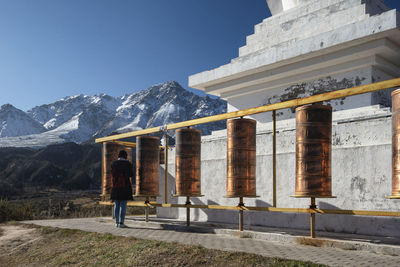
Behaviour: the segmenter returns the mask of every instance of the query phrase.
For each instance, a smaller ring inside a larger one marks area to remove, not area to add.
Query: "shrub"
[[[10,203],[9,201],[5,200],[1,199],[3,200],[0,200],[0,223],[8,221],[13,221],[28,220],[33,218],[34,211],[31,206],[30,203]]]

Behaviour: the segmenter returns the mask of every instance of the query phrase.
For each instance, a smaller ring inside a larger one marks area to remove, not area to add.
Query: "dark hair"
[[[125,150],[121,150],[118,155],[119,158],[122,158],[127,159],[127,152]]]

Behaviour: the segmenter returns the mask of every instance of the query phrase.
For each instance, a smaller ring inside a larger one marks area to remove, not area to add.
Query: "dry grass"
[[[100,199],[98,193],[83,193],[80,195],[75,193],[61,192],[50,196],[16,200],[9,201],[0,199],[0,223],[11,221],[16,221],[38,219],[71,218],[96,217],[111,216],[111,206],[98,205]],[[127,207],[127,215],[144,215],[144,207]],[[155,214],[155,209],[151,209],[151,213]]]
[[[243,253],[227,252],[206,249],[199,246],[192,246],[130,238],[113,236],[109,234],[103,234],[89,233],[76,230],[57,229],[57,228],[42,227],[38,229],[43,237],[37,241],[31,243],[20,250],[15,251],[10,255],[0,257],[0,266],[45,266],[61,266],[65,265],[80,266],[160,266],[322,266],[315,264],[264,257],[257,255]]]

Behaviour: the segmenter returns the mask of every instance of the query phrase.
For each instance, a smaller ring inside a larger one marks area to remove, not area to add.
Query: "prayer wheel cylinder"
[[[399,89],[392,92],[392,197],[400,197],[400,89]]]
[[[141,136],[136,139],[137,144],[136,145],[136,196],[157,196],[159,193],[159,174],[160,140],[158,137],[150,136]]]
[[[132,162],[132,148],[121,145],[116,143],[108,142],[104,142],[103,145],[102,168],[102,197],[104,201],[108,200],[111,193],[112,185],[112,181],[111,164],[118,159],[118,155],[121,150],[125,150],[127,152],[129,161]]]
[[[296,108],[296,176],[295,195],[299,197],[332,197],[331,180],[331,152],[332,146],[331,142],[332,120],[332,107],[324,105],[310,105]]]
[[[244,119],[239,119],[227,120],[227,192],[226,197],[256,197],[256,121],[251,119]]]
[[[201,196],[201,130],[186,128],[184,129],[180,129],[176,131],[176,159],[175,163],[176,193],[177,196]]]

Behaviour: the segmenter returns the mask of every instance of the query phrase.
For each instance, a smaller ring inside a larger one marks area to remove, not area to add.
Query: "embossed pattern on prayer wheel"
[[[176,131],[176,159],[175,163],[176,193],[177,196],[201,196],[201,130],[186,128],[184,129],[180,129]]]
[[[118,155],[121,150],[125,150],[127,152],[129,161],[132,162],[132,148],[121,145],[116,143],[110,142],[103,142],[102,169],[102,196],[104,201],[108,200],[111,193],[112,186],[112,182],[111,165],[114,161],[118,159]]]
[[[150,136],[141,136],[136,139],[137,144],[136,149],[136,196],[157,196],[159,193],[159,185],[158,181],[159,177],[159,164],[160,150],[159,146],[160,144],[160,140],[158,137]]]
[[[392,197],[400,197],[400,89],[399,89],[392,92]]]
[[[251,119],[244,119],[232,119],[227,121],[227,192],[226,197],[256,197],[256,121]]]
[[[332,111],[332,107],[324,105],[310,105],[296,108],[296,176],[295,195],[307,197],[332,197],[331,180],[331,151]]]

